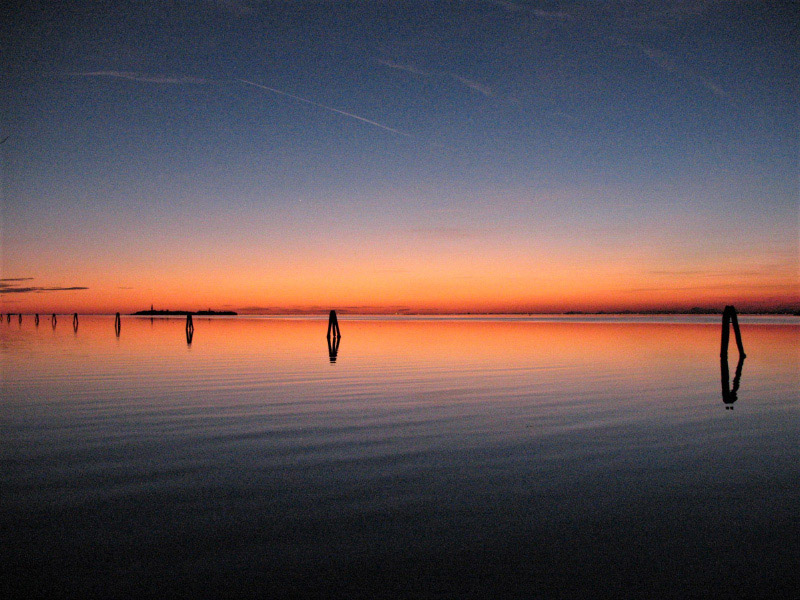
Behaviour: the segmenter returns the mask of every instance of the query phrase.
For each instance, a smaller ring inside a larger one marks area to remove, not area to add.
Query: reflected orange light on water
[[[633,367],[657,358],[678,364],[689,363],[699,357],[713,361],[719,354],[720,326],[714,323],[685,323],[678,326],[655,322],[588,322],[577,319],[560,321],[459,319],[415,320],[350,319],[340,315],[342,334],[339,365],[348,361],[424,365],[530,365],[539,362],[554,365],[608,364]],[[292,318],[215,318],[193,317],[194,335],[190,344],[186,343],[185,318],[122,317],[120,337],[115,336],[113,317],[80,317],[78,330],[74,332],[71,318],[61,317],[53,330],[49,316],[43,316],[39,328],[34,328],[32,319],[1,325],[5,334],[19,331],[21,335],[58,344],[92,343],[93,348],[111,353],[120,351],[141,356],[143,360],[152,361],[174,356],[176,351],[234,359],[238,357],[266,357],[283,362],[314,359],[327,353],[326,319]],[[742,324],[746,351],[757,340],[793,347],[791,334],[796,327]]]

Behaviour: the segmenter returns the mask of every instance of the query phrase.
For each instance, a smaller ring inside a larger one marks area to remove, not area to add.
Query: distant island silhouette
[[[207,310],[194,311],[176,310],[156,310],[151,307],[151,309],[139,311],[131,314],[135,316],[184,316],[188,315],[199,316],[235,316],[238,314],[233,311],[217,311],[209,309]]]

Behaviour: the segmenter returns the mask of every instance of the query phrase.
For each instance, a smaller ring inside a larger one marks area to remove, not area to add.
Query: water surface
[[[0,404],[4,586],[17,595],[126,597],[173,595],[285,597],[583,597],[595,595],[767,597],[790,591],[800,559],[798,448],[800,322],[795,319],[741,319],[746,354],[734,403],[720,358],[718,318],[665,317],[418,319],[340,318],[343,335],[335,358],[325,338],[326,322],[318,319],[198,318],[190,345],[181,319],[124,318],[117,338],[112,317],[82,317],[76,332],[66,317],[53,328],[47,318],[38,327],[28,318],[1,324],[2,376]],[[738,355],[733,344],[727,374],[734,379]]]

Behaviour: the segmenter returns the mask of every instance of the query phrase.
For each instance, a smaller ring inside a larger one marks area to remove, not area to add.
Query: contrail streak
[[[252,86],[280,95],[291,98],[298,101],[349,117],[395,134],[411,138],[415,137],[410,134],[400,130],[390,127],[369,119],[328,106],[296,95],[250,81],[242,79],[236,79],[240,82]]]
[[[107,77],[148,83],[167,84],[201,84],[210,83],[210,80],[203,78],[178,75],[169,75],[153,74],[125,71],[100,71],[69,73],[67,75],[74,75],[86,77]]]

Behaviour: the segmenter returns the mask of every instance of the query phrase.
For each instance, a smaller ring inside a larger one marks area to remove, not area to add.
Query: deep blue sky
[[[752,2],[567,2],[479,1],[437,2],[233,1],[22,3],[8,9],[3,19],[2,129],[4,160],[2,278],[31,277],[40,287],[83,285],[100,297],[134,305],[188,287],[207,302],[272,307],[337,301],[436,308],[479,308],[489,301],[485,289],[497,289],[498,308],[577,307],[656,305],[669,296],[691,296],[690,305],[730,298],[776,305],[798,300],[797,4]],[[36,294],[35,302],[88,303],[75,291]],[[343,281],[333,294],[310,283],[333,268]],[[33,297],[9,291],[2,299],[33,306]],[[183,268],[195,270],[196,278],[167,286]],[[446,296],[464,290],[454,305],[438,302],[437,288]]]

